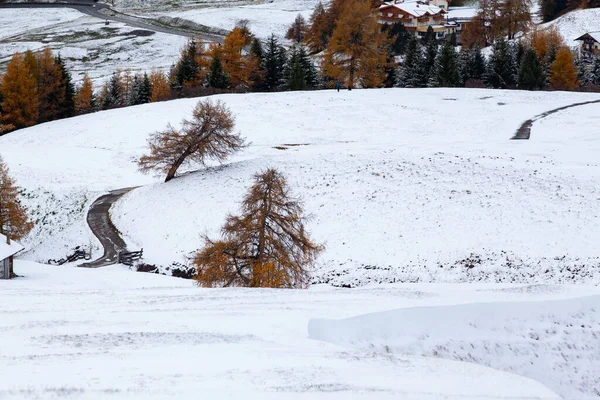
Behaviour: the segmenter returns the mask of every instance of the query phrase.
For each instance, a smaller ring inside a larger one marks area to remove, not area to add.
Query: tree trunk
[[[175,177],[175,175],[178,169],[182,164],[185,160],[191,153],[190,149],[189,148],[179,157],[178,157],[169,170],[166,177],[165,182],[165,183],[168,182]]]

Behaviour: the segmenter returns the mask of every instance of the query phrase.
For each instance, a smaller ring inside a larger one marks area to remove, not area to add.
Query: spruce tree
[[[307,50],[305,46],[298,46],[298,54],[299,60],[303,67],[304,72],[305,72],[307,87],[311,89],[317,87],[319,83],[319,80],[316,68],[312,60],[309,55]]]
[[[546,80],[540,63],[534,50],[532,49],[527,49],[524,55],[519,69],[518,80],[518,86],[520,89],[529,90],[542,89]]]
[[[251,44],[250,50],[250,54],[253,55],[259,59],[261,63],[264,61],[264,52],[261,40],[257,38],[254,38]]]
[[[133,77],[132,89],[131,90],[131,95],[129,99],[129,105],[137,105],[149,103],[151,98],[152,91],[152,87],[148,76],[145,72],[143,76],[138,74]]]
[[[279,43],[274,34],[272,34],[267,41],[265,54],[264,57],[264,66],[266,74],[265,77],[265,85],[267,90],[278,90],[284,82],[284,72],[286,60],[285,51]]]
[[[307,80],[303,65],[300,60],[297,48],[293,48],[287,62],[285,75],[286,81],[286,89],[294,91],[299,90],[303,90],[307,89]]]
[[[486,62],[485,58],[481,52],[481,49],[477,46],[475,46],[469,50],[463,47],[458,57],[458,65],[460,77],[463,84],[470,80],[482,80],[486,71]]]
[[[122,107],[123,105],[122,81],[120,72],[114,72],[111,77],[105,86],[103,91],[102,102],[102,109],[104,110]]]
[[[194,40],[190,40],[182,51],[180,57],[180,59],[172,71],[173,78],[172,85],[173,88],[179,91],[187,84],[196,80],[200,70],[200,66],[198,62],[199,51],[197,42]]]
[[[249,78],[252,83],[252,89],[255,91],[263,91],[266,89],[265,80],[266,72],[264,66],[264,52],[262,43],[260,39],[254,38],[251,44],[249,55],[250,60],[250,64],[252,68]]]
[[[431,77],[433,76],[433,70],[438,52],[438,44],[435,35],[431,26],[429,26],[427,33],[425,37],[425,57],[423,61],[423,85],[426,85]]]
[[[384,24],[381,31],[387,32],[389,37],[392,39],[391,47],[391,51],[393,55],[401,55],[405,53],[406,46],[412,35],[411,33],[407,31],[403,24],[399,23],[395,23],[391,25]]]
[[[59,118],[67,118],[75,115],[75,104],[74,100],[75,96],[75,87],[73,83],[71,73],[67,68],[59,54],[55,59],[55,62],[58,67],[60,71],[61,77],[61,90],[64,94],[60,97],[64,100],[59,106],[60,110]]]
[[[211,87],[220,89],[224,89],[228,87],[230,82],[229,77],[223,70],[221,61],[220,57],[217,53],[213,58],[210,65],[208,74],[207,78],[208,82]]]
[[[407,43],[405,55],[398,72],[398,81],[397,86],[413,88],[422,86],[424,80],[424,76],[422,68],[423,62],[423,55],[421,47],[415,36],[412,36],[408,43]]]
[[[448,40],[443,45],[437,57],[436,58],[434,67],[432,71],[429,83],[429,87],[454,87],[459,86],[460,82],[460,74],[459,76],[457,57],[454,47]]]
[[[488,65],[488,69],[485,76],[486,84],[492,88],[508,88],[513,87],[516,83],[517,73],[517,69],[515,61],[515,53],[508,42],[503,37],[499,37],[494,43]]]
[[[596,56],[593,61],[591,65],[589,76],[589,81],[593,84],[599,87],[600,87],[600,56]]]

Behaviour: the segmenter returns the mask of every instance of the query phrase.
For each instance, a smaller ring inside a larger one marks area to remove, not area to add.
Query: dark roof
[[[577,41],[579,40],[583,40],[587,37],[588,37],[599,43],[600,43],[600,31],[595,31],[597,32],[589,32],[573,40]]]

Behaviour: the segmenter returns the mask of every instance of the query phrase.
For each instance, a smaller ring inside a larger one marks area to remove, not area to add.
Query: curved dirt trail
[[[515,135],[510,139],[517,140],[526,140],[530,139],[531,131],[534,122],[547,117],[550,115],[569,108],[591,104],[596,103],[600,103],[600,100],[593,100],[591,101],[576,103],[551,110],[538,115],[526,121],[520,126]]]
[[[108,194],[101,196],[93,203],[88,212],[87,219],[87,223],[94,234],[100,241],[104,249],[103,256],[94,261],[80,265],[80,267],[95,268],[113,265],[118,262],[118,253],[126,249],[126,244],[121,235],[110,219],[109,211],[112,205],[124,195],[135,188],[131,187],[112,191]]]

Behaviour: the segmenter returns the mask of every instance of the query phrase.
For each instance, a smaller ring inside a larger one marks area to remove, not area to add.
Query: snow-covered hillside
[[[585,321],[587,327],[552,325],[568,315],[564,312],[597,308],[597,298],[557,301],[598,294],[598,288],[588,286],[448,285],[413,285],[342,289],[321,286],[305,290],[199,289],[186,280],[133,272],[117,267],[93,270],[45,266],[17,261],[16,273],[24,277],[0,284],[0,328],[0,365],[5,366],[0,384],[0,398],[8,400],[69,398],[76,399],[206,399],[341,400],[557,400],[561,398],[547,384],[522,375],[527,369],[509,372],[447,357],[422,357],[418,345],[400,353],[398,336],[390,334],[388,342],[374,331],[368,341],[378,347],[346,348],[309,338],[307,328],[311,319],[344,318],[404,308],[389,314],[389,327],[404,327],[411,332],[425,332],[431,336],[422,340],[426,350],[451,327],[415,318],[414,314],[454,316],[446,310],[480,310],[473,320],[483,336],[475,337],[473,328],[459,322],[452,332],[463,329],[470,336],[443,342],[451,354],[466,354],[460,346],[473,338],[478,354],[486,354],[484,344],[500,343],[504,362],[536,362],[535,353],[502,352],[512,340],[516,349],[547,348],[552,344],[571,355],[588,361],[596,352],[584,352],[598,340],[584,335],[598,330],[597,311],[582,318],[575,315],[565,321]],[[505,320],[503,311],[516,306],[502,303],[508,300],[523,302],[503,331],[494,331]],[[547,321],[513,323],[526,314],[548,316]],[[568,400],[581,400],[584,393],[574,385],[564,398]],[[537,312],[534,301],[543,302],[557,311]],[[597,377],[597,370],[590,363],[580,376]],[[393,346],[386,354],[378,345],[386,342]],[[570,334],[577,349],[565,347],[571,345],[565,332]],[[356,334],[356,329],[348,329],[346,336]],[[492,320],[497,309],[502,318]],[[565,377],[574,371],[565,366]],[[551,332],[538,331],[547,325]],[[528,335],[540,333],[538,340]],[[574,339],[590,339],[584,344]],[[496,303],[496,310],[485,303]]]
[[[156,183],[133,191],[111,210],[115,224],[125,234],[130,248],[144,247],[147,262],[165,265],[181,261],[200,246],[203,233],[216,237],[227,213],[235,213],[254,172],[274,166],[286,174],[295,193],[303,198],[312,219],[308,226],[316,241],[326,242],[327,250],[319,260],[313,281],[353,287],[371,282],[428,281],[600,282],[600,261],[594,249],[600,240],[599,169],[598,104],[563,111],[534,124],[531,141],[509,141],[520,123],[534,115],[562,105],[599,98],[590,94],[448,89],[424,90],[390,90],[336,91],[219,96],[235,113],[238,129],[252,145],[224,165],[198,170],[165,184],[137,172],[134,159],[144,153],[147,135],[171,123],[177,125],[198,100],[182,100],[98,113],[18,131],[0,138],[0,150],[22,186],[35,195],[26,201],[53,221],[25,244],[44,242],[25,257],[36,260],[63,257],[68,247],[93,242],[85,227],[84,214],[90,200],[105,190]],[[55,204],[65,204],[59,212]]]
[[[27,50],[37,51],[45,47],[50,47],[56,54],[60,53],[72,72],[75,81],[79,81],[86,72],[99,83],[116,70],[150,71],[154,69],[168,69],[179,56],[179,52],[188,40],[184,37],[146,31],[130,27],[122,23],[112,22],[107,27],[103,20],[87,16],[77,11],[68,9],[37,9],[0,9],[0,73],[4,69],[6,64],[15,52],[23,52]]]
[[[267,2],[259,2],[255,4],[240,5],[235,3],[231,4],[226,3],[221,7],[213,7],[176,10],[159,14],[174,17],[179,17],[205,25],[228,30],[232,29],[239,20],[246,20],[252,32],[260,38],[266,38],[273,34],[280,38],[284,37],[289,27],[299,13],[308,21],[313,10],[320,0],[276,0]]]
[[[592,8],[590,9],[574,10],[560,17],[553,21],[539,25],[540,29],[544,29],[553,26],[558,30],[565,40],[568,46],[574,48],[578,45],[574,40],[579,37],[588,32],[595,32],[600,31],[600,8]]]

